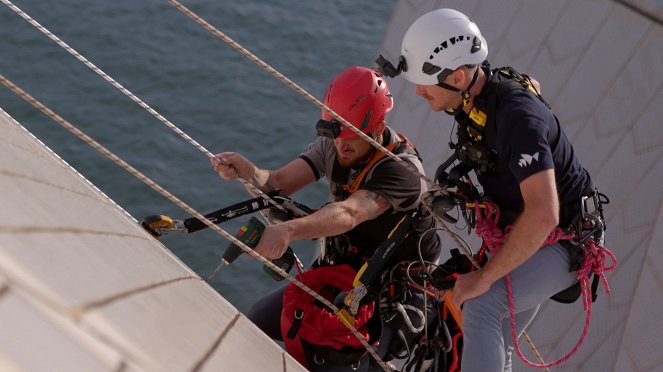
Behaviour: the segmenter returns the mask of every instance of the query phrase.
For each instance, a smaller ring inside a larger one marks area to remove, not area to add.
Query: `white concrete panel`
[[[71,233],[65,233],[0,234],[0,270],[51,303],[65,309],[71,309],[107,296],[174,278],[193,275],[191,271],[175,261],[158,243],[129,237]]]
[[[135,223],[122,214],[109,212],[112,206],[99,198],[90,198],[79,193],[57,187],[57,181],[50,184],[38,182],[28,179],[0,174],[0,181],[12,185],[4,190],[6,196],[5,207],[0,213],[0,224],[4,226],[42,226],[46,227],[69,226],[75,226],[79,229],[85,230],[104,231],[108,233],[116,233],[131,234],[139,238],[147,240],[150,236]],[[129,222],[131,227],[126,231]],[[84,195],[88,195],[89,190]]]
[[[633,120],[638,119],[634,127],[631,134],[633,138],[635,150],[637,153],[659,149],[663,144],[663,136],[656,135],[661,131],[661,120],[663,117],[663,90],[660,85],[644,112],[634,115]],[[647,100],[650,97],[642,97]]]
[[[489,56],[489,61],[494,64],[498,65],[502,65],[504,61],[496,58],[500,54],[500,50],[505,47],[505,36],[513,25],[514,15],[519,12],[525,1],[521,0],[496,1],[486,0],[481,0],[475,2],[463,1],[465,2],[457,1],[449,6],[466,14],[477,24],[488,44]],[[500,22],[495,22],[496,19],[500,19]]]
[[[284,354],[285,360],[285,372],[290,372],[297,371],[306,370],[300,363],[286,353]]]
[[[44,184],[49,186],[55,190],[72,192],[96,201],[101,202],[100,198],[85,185],[75,178],[65,176],[72,171],[67,167],[56,161],[48,157],[49,154],[45,152],[40,153],[39,156],[34,156],[35,152],[28,152],[20,148],[10,146],[4,147],[5,143],[0,142],[0,148],[3,148],[3,156],[0,160],[0,175],[17,179],[29,180],[33,182]],[[15,180],[7,180],[8,183],[13,183]]]
[[[245,370],[258,371],[285,371],[285,364],[283,358],[284,351],[267,347],[267,343],[273,344],[274,342],[263,338],[254,336],[258,330],[250,321],[242,317],[234,325],[227,334],[227,337],[237,339],[236,335],[252,335],[243,338],[241,342],[222,342],[209,360],[204,366],[201,372],[210,372],[222,370],[235,371]],[[289,356],[288,355],[289,362],[287,371],[300,370],[305,369]],[[251,360],[251,368],[247,369],[247,359]],[[264,350],[264,352],[255,352],[255,350]]]
[[[532,69],[532,64],[538,54],[545,50],[547,40],[559,16],[563,11],[567,3],[560,1],[553,2],[537,0],[539,1],[525,1],[506,22],[509,27],[502,38],[501,48],[494,49],[489,46],[490,61],[496,65],[502,65],[506,62],[520,71],[525,71],[536,76],[539,72]]]
[[[594,127],[594,118],[587,117],[581,124],[579,119],[578,124],[570,128],[566,125],[562,126],[569,139],[574,143],[583,144],[574,147],[575,152],[582,164],[590,173],[597,182],[597,186],[601,186],[599,174],[602,169],[610,169],[612,165],[609,158],[601,156],[596,156],[597,153],[605,153],[607,149],[616,149],[623,141],[625,136],[614,135],[598,139]]]
[[[100,198],[92,189],[87,182],[81,182],[81,177],[70,177],[71,167],[63,161],[56,155],[42,144],[27,131],[21,127],[0,109],[0,121],[4,122],[3,128],[6,128],[0,141],[0,148],[4,154],[0,159],[0,174],[32,180],[34,182],[40,182],[62,190],[67,190],[87,196],[92,199],[102,200],[107,202],[105,197]],[[35,143],[40,144],[35,147]]]
[[[563,6],[564,10],[557,21],[555,26],[550,32],[546,41],[546,49],[539,53],[530,72],[542,83],[543,95],[557,109],[557,99],[563,87],[590,45],[597,32],[614,5],[612,2],[601,0],[587,0],[585,1],[570,1],[563,4],[558,2],[549,2]]]
[[[120,299],[97,309],[92,309],[82,315],[81,324],[92,333],[102,335],[112,345],[138,361],[141,366],[150,371],[179,371],[190,370],[211,348],[238,311],[209,287],[197,281],[189,280],[174,283]],[[243,349],[244,353],[238,353],[238,358],[241,354],[245,366],[251,366],[253,362],[250,356],[250,349]],[[242,334],[240,338],[267,339],[262,335],[254,335]],[[229,336],[228,343],[233,344],[237,341],[236,337]],[[280,349],[272,346],[272,353],[279,353]]]
[[[620,142],[616,148],[603,147],[601,152],[595,152],[593,156],[604,156],[607,160],[604,167],[598,169],[594,169],[592,176],[596,185],[602,188],[618,202],[623,199],[625,195],[634,190],[651,167],[656,165],[658,156],[657,152],[652,152],[644,153],[637,157],[635,157],[633,145],[632,141],[627,140]],[[606,154],[605,151],[611,151]]]
[[[631,305],[629,317],[625,324],[624,340],[617,360],[618,370],[650,371],[663,369],[663,357],[660,352],[660,341],[659,337],[663,332],[663,322],[658,321],[661,309],[663,309],[663,276],[660,272],[663,262],[663,258],[660,254],[660,243],[663,239],[663,213],[659,206],[657,223],[650,238],[639,247],[647,253],[638,275],[631,280],[637,281],[638,285],[633,291],[634,300]]]
[[[0,370],[5,371],[116,371],[123,363],[121,355],[88,335],[69,320],[41,305],[25,298],[15,291],[7,290],[0,298],[0,366]]]
[[[663,75],[655,73],[655,68],[660,68],[663,62],[663,33],[652,32],[654,26],[650,26],[648,35],[643,42],[643,47],[636,50],[626,65],[617,75],[614,82],[597,108],[594,114],[595,120],[595,128],[598,139],[614,134],[624,134],[632,128],[643,111],[651,106],[652,100],[661,89],[663,82]]]
[[[41,341],[30,343],[32,349],[12,345],[0,348],[0,370],[51,370],[118,371],[158,371],[191,370],[213,346],[237,311],[115,205],[60,159],[22,129],[20,130],[1,113],[0,125],[11,133],[13,142],[0,141],[0,150],[7,155],[0,164],[0,186],[4,185],[0,199],[0,300],[0,345],[14,340],[14,327],[32,337],[43,337]],[[249,337],[256,346],[241,356],[243,370],[255,370],[249,351],[266,355],[276,354],[278,358],[269,361],[269,365],[284,365],[283,350],[253,327]],[[38,311],[12,301],[19,291]],[[223,340],[229,346],[247,334],[234,333]],[[74,339],[80,343],[61,341],[57,337]],[[99,351],[96,345],[109,353],[110,357]],[[289,370],[300,370],[295,362]],[[48,346],[57,342],[61,348]],[[62,349],[62,354],[51,355]]]
[[[647,31],[651,27],[651,23],[646,21],[633,12],[622,7],[614,7],[610,15],[604,21],[582,57],[564,89],[565,92],[573,92],[573,94],[564,94],[554,103],[561,109],[558,113],[562,121],[574,117],[593,112],[599,103],[610,89],[614,89],[614,82],[628,63],[635,51],[643,41]]]
[[[648,284],[640,287],[635,295],[636,299],[630,311],[630,315],[626,322],[626,331],[624,335],[625,342],[621,345],[620,353],[630,360],[634,366],[633,370],[640,371],[650,370],[654,366],[663,367],[663,356],[660,351],[661,345],[654,336],[663,334],[663,323],[654,319],[660,316],[660,311],[663,307],[663,279],[658,271],[660,266],[655,266],[653,261],[648,260],[643,267],[641,275],[638,279]],[[658,250],[650,250],[652,256],[660,255]]]

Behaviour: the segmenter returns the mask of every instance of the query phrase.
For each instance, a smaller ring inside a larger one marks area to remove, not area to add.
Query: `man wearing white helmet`
[[[447,164],[458,163],[469,171],[474,171],[486,197],[498,206],[502,214],[500,226],[504,232],[507,225],[512,225],[504,243],[481,269],[459,276],[453,291],[453,302],[462,308],[464,346],[461,369],[465,372],[511,370],[511,353],[513,348],[506,280],[507,274],[511,279],[517,331],[519,335],[533,318],[542,302],[577,283],[576,273],[569,268],[577,262],[576,251],[559,242],[548,244],[550,235],[558,226],[565,227],[578,220],[580,200],[589,195],[597,201],[597,227],[592,236],[599,238],[604,229],[601,206],[602,195],[592,188],[591,175],[580,165],[571,145],[550,109],[538,92],[538,84],[510,69],[492,71],[487,63],[488,46],[477,25],[465,15],[452,9],[439,9],[425,14],[414,22],[404,35],[398,66],[394,67],[381,57],[378,61],[384,72],[393,76],[401,72],[405,79],[415,84],[415,93],[426,100],[434,112],[444,111],[455,116],[459,126],[454,155]],[[445,178],[454,173],[439,169],[441,185],[452,180]]]

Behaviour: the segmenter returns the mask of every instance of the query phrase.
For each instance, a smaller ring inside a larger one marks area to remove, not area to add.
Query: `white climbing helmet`
[[[438,9],[427,13],[416,20],[409,28],[405,34],[402,42],[401,51],[406,67],[402,72],[405,79],[415,84],[426,85],[432,85],[440,83],[452,72],[459,67],[468,64],[480,64],[485,60],[488,54],[488,46],[477,25],[464,14],[452,9]]]

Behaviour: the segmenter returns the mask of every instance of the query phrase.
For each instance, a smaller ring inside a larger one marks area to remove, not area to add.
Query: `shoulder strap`
[[[380,160],[386,157],[386,154],[380,151],[375,151],[373,155],[366,165],[355,179],[351,185],[344,184],[340,184],[344,191],[351,193],[356,192],[363,183],[366,176]],[[400,133],[396,133],[403,139],[399,142],[394,142],[385,147],[389,151],[396,155],[407,153],[411,153],[415,155],[420,159],[420,157],[417,151],[408,139]]]
[[[507,92],[516,89],[526,89],[536,96],[549,110],[551,107],[534,87],[529,76],[518,72],[510,66],[494,69],[489,84],[495,84],[488,87],[486,101],[488,116],[488,123],[486,126],[486,140],[489,148],[495,149],[496,128],[495,115],[497,107],[500,97],[500,93]],[[560,133],[560,125],[557,118],[553,113],[556,123],[550,131],[547,139],[551,149],[554,149],[559,141]],[[500,76],[505,77],[500,80]]]

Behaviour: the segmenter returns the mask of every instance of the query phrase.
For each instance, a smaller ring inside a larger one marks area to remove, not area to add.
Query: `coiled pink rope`
[[[511,281],[509,275],[505,276],[510,316],[512,338],[515,349],[521,360],[530,367],[541,368],[546,368],[558,365],[569,359],[577,352],[584,341],[590,325],[592,302],[589,276],[591,272],[600,277],[606,293],[610,294],[610,288],[604,273],[616,269],[617,263],[615,255],[605,247],[591,239],[583,242],[583,250],[584,258],[580,268],[576,272],[581,288],[581,295],[586,315],[585,324],[578,342],[569,353],[554,362],[544,363],[534,363],[528,360],[522,353],[517,340],[515,317],[515,309]],[[494,203],[475,203],[476,223],[476,234],[483,239],[492,255],[502,247],[510,232],[512,226],[508,226],[503,233],[497,225],[500,215],[499,208]],[[555,243],[560,240],[567,240],[577,236],[573,233],[566,232],[557,226],[547,238],[542,247]],[[606,256],[610,257],[612,264],[606,268]]]

